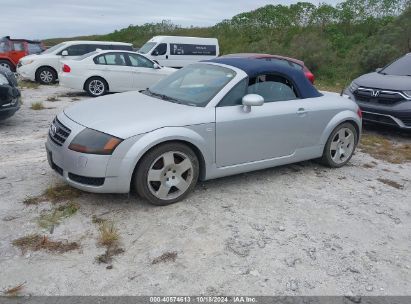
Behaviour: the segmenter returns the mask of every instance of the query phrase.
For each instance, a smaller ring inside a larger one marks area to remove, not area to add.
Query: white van
[[[37,81],[43,84],[50,84],[55,82],[58,78],[58,73],[60,69],[60,61],[62,58],[67,59],[74,59],[93,51],[97,49],[108,50],[121,50],[132,51],[132,44],[119,42],[97,41],[67,41],[54,46],[37,55],[31,55],[21,58],[17,66],[17,73],[23,78],[33,81]]]
[[[219,56],[219,47],[218,40],[214,38],[182,37],[184,36],[155,36],[140,48],[138,52],[153,60],[157,61],[160,65],[168,67],[179,68],[183,67],[189,64],[203,60],[213,59]]]

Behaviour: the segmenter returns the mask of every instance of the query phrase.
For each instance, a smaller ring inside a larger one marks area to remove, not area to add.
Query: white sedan
[[[107,51],[97,50],[76,59],[70,60],[63,60],[61,63],[61,70],[59,76],[60,84],[67,87],[79,90],[85,90],[90,96],[95,97],[101,96],[109,92],[120,92],[140,90],[146,89],[160,80],[176,71],[176,69],[161,66],[155,62],[141,55],[134,52],[106,50]]]

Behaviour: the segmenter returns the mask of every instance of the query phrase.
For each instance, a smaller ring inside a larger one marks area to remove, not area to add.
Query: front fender
[[[151,132],[135,136],[127,139],[121,144],[117,148],[110,161],[107,168],[107,176],[114,176],[119,177],[119,186],[124,192],[128,192],[135,167],[144,154],[152,148],[162,143],[172,141],[184,141],[196,147],[201,154],[206,167],[210,164],[214,162],[215,157],[214,123],[185,127],[166,127],[155,130]]]
[[[362,124],[362,120],[359,117],[357,113],[351,110],[346,110],[341,112],[340,112],[333,117],[328,124],[322,133],[320,141],[321,145],[325,145],[329,137],[334,129],[339,125],[347,121],[350,121],[355,123],[359,131],[358,137],[358,141],[361,135]]]

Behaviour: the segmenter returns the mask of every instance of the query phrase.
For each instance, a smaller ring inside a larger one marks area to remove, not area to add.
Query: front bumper
[[[363,115],[363,121],[376,123],[378,124],[396,127],[403,129],[407,129],[411,130],[411,101],[406,101],[402,102],[392,105],[385,105],[375,104],[367,102],[363,102],[356,100],[355,96],[347,90],[344,92],[353,100],[358,104],[362,111]]]
[[[81,153],[68,149],[69,144],[78,133],[82,131],[84,127],[72,121],[63,114],[59,114],[58,119],[63,125],[71,130],[70,134],[61,146],[55,143],[51,138],[49,133],[47,141],[45,145],[49,164],[51,168],[55,171],[69,184],[74,187],[88,192],[101,193],[128,193],[130,184],[124,183],[124,178],[108,173],[108,166],[113,165],[111,161],[112,155],[97,155]]]
[[[35,69],[31,66],[32,64],[23,65],[19,64],[17,67],[16,71],[21,78],[24,79],[32,81],[36,81],[35,76]]]
[[[19,97],[17,101],[14,105],[10,105],[0,106],[0,120],[3,120],[8,118],[12,116],[20,109],[21,105],[21,102]]]

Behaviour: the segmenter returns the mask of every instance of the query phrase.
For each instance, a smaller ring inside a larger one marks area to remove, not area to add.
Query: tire
[[[163,206],[175,203],[185,198],[194,188],[197,182],[199,174],[199,162],[194,152],[186,145],[179,143],[167,143],[156,147],[146,153],[141,160],[136,170],[134,181],[134,187],[139,195],[144,198],[153,205]]]
[[[325,165],[334,168],[339,168],[345,165],[349,162],[353,155],[358,141],[358,133],[356,129],[352,123],[342,123],[334,129],[326,143],[321,161]]]
[[[8,69],[13,72],[14,72],[14,66],[7,60],[0,60],[0,66],[1,66]]]
[[[106,81],[103,78],[99,77],[92,77],[87,80],[84,86],[85,91],[87,92],[89,96],[93,97],[97,97],[105,95],[108,91],[108,85]]]
[[[36,80],[40,83],[46,85],[54,84],[57,80],[57,74],[55,70],[49,67],[42,67],[38,69],[36,73]]]

